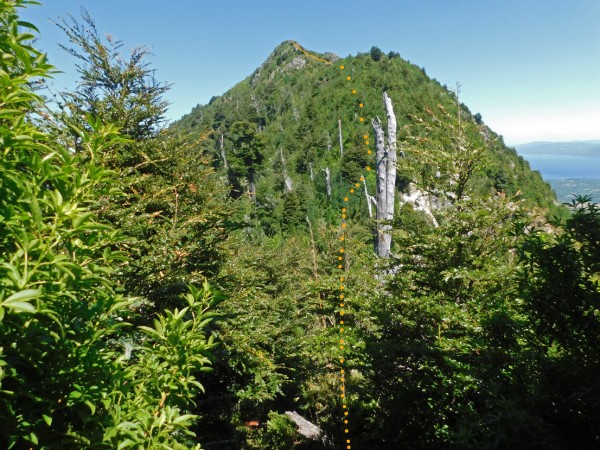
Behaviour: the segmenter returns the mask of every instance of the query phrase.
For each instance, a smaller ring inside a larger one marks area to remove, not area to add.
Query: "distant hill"
[[[589,140],[587,141],[553,142],[534,142],[516,146],[518,153],[529,162],[532,168],[539,171],[546,180],[581,179],[600,179],[600,140]]]
[[[516,146],[516,150],[523,155],[547,155],[570,156],[587,157],[600,158],[600,140],[590,140],[588,141],[549,142],[534,142]]]

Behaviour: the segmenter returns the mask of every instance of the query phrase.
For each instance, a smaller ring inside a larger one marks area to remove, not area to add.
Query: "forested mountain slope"
[[[198,106],[171,127],[176,130],[190,132],[192,136],[209,135],[203,145],[213,156],[216,167],[223,168],[226,160],[236,196],[249,191],[249,179],[256,184],[256,213],[266,231],[271,234],[284,227],[304,222],[304,215],[325,217],[332,208],[337,209],[345,183],[354,182],[372,158],[364,151],[363,134],[373,135],[370,119],[377,116],[385,117],[381,95],[385,90],[392,99],[399,127],[398,140],[407,160],[399,163],[398,189],[406,189],[408,180],[418,181],[416,172],[438,171],[435,152],[449,146],[445,128],[457,126],[456,94],[428,77],[424,70],[404,60],[396,53],[372,56],[365,54],[340,59],[332,54],[307,53],[290,40],[278,46],[262,65],[254,73],[221,96],[212,98],[208,105]],[[530,205],[552,207],[554,198],[551,189],[513,149],[507,147],[499,136],[483,124],[479,115],[473,117],[466,106],[461,104],[460,120],[467,124],[469,146],[485,148],[483,159],[469,186],[481,194],[505,193],[510,196],[520,190]],[[294,219],[282,214],[285,199],[303,209]],[[331,171],[332,199],[327,199],[326,170]],[[435,129],[423,130],[422,119],[436,124]],[[425,149],[433,157],[433,161],[418,160]],[[339,74],[339,65],[346,65],[345,75],[350,76],[351,82]],[[357,211],[363,218],[367,211],[364,203]],[[351,89],[357,89],[357,95],[348,95]]]

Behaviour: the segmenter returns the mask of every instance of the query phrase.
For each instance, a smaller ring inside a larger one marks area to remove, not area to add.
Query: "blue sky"
[[[35,23],[43,34],[37,45],[49,54],[51,62],[66,73],[56,81],[65,86],[74,84],[73,61],[57,45],[66,41],[60,30],[48,21],[67,14],[78,16],[83,5],[95,19],[98,29],[124,41],[126,49],[145,44],[152,50],[151,64],[157,71],[157,79],[174,84],[167,97],[171,104],[168,119],[177,119],[199,103],[206,103],[214,95],[219,95],[253,72],[282,40],[294,39],[308,49],[320,52],[330,51],[342,56],[368,51],[374,44],[386,52],[393,50],[413,63],[425,68],[428,75],[451,87],[460,82],[462,86],[461,99],[472,111],[481,113],[485,122],[511,145],[540,140],[550,141],[600,139],[600,0],[374,0],[370,2],[351,0],[161,0],[45,0],[45,5],[29,7],[22,17]]]

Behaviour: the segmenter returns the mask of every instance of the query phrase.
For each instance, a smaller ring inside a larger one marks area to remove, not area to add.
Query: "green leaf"
[[[17,115],[21,113],[21,111],[16,109],[0,109],[0,118],[8,116],[10,117],[11,116]]]
[[[32,304],[26,301],[27,300],[37,297],[40,293],[40,289],[28,289],[16,293],[10,296],[1,303],[4,307],[13,309],[17,313],[23,312],[28,313],[36,313],[36,308]]]
[[[172,422],[174,424],[188,425],[192,423],[191,422],[197,418],[197,415],[185,414],[174,419]]]
[[[41,415],[48,426],[51,426],[52,422],[52,417],[49,416],[45,414]]]
[[[78,399],[82,397],[82,393],[78,391],[72,391],[69,395],[68,399]]]
[[[16,266],[7,262],[3,262],[0,266],[8,270],[7,276],[19,287],[23,287],[25,284],[25,280],[22,278],[20,273]]]
[[[96,408],[96,407],[91,401],[87,400],[84,401],[84,402],[90,409],[92,415],[95,414]]]
[[[36,312],[36,308],[32,305],[30,303],[24,302],[16,301],[9,304],[6,304],[5,302],[4,306],[9,307],[19,314],[19,312],[30,313],[34,313]]]
[[[30,442],[36,445],[39,443],[38,439],[36,434],[32,432],[32,433],[29,434],[28,438]]]
[[[128,438],[119,443],[117,450],[125,449],[126,448],[136,445],[136,442]]]
[[[90,217],[94,217],[92,212],[86,212],[88,213],[79,214],[75,217],[73,219],[73,227],[75,228],[79,228],[81,224],[85,223]],[[110,249],[106,248],[104,252],[105,254],[107,249],[110,253]]]
[[[56,206],[61,206],[63,202],[63,198],[62,195],[58,189],[55,189],[53,192],[54,195],[53,195]]]
[[[42,214],[38,201],[37,197],[35,195],[31,197],[31,201],[32,215],[35,225],[39,228],[41,228],[42,224]]]
[[[39,33],[40,32],[38,28],[30,22],[19,20],[17,23],[19,26],[31,29]]]
[[[159,338],[160,338],[164,337],[158,332],[154,329],[150,327],[144,326],[139,326],[137,327],[148,334],[153,335]]]

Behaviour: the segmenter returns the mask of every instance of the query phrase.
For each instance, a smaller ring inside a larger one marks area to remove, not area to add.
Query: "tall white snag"
[[[383,92],[383,99],[387,117],[388,127],[387,146],[385,143],[385,139],[381,121],[378,117],[372,121],[376,139],[377,205],[376,220],[377,218],[377,226],[375,244],[375,249],[378,256],[384,258],[388,257],[390,253],[391,243],[391,226],[388,222],[392,220],[394,215],[395,188],[396,178],[397,155],[396,150],[396,129],[397,125],[392,103],[386,92]]]
[[[219,147],[222,159],[223,159],[223,164],[226,171],[230,169],[229,168],[224,147],[224,137],[222,133],[220,136],[219,143]]]
[[[280,154],[282,166],[282,170],[284,179],[284,183],[286,192],[292,192],[293,188],[293,183],[287,172],[286,166],[286,162],[283,153],[283,149],[284,148],[280,147]]]
[[[342,126],[341,119],[339,119],[338,122],[338,129],[339,139],[340,153],[340,157],[343,157],[343,152],[344,150],[343,145],[342,130]]]
[[[375,198],[368,193],[368,189],[364,175],[360,177],[363,181],[363,183],[365,194],[365,198],[366,198],[369,216],[369,218],[373,218],[372,209],[372,205],[373,203],[376,207],[377,206],[377,202]]]
[[[326,188],[327,196],[330,197],[331,197],[331,173],[329,167],[327,166],[323,171],[325,172],[326,178]]]

